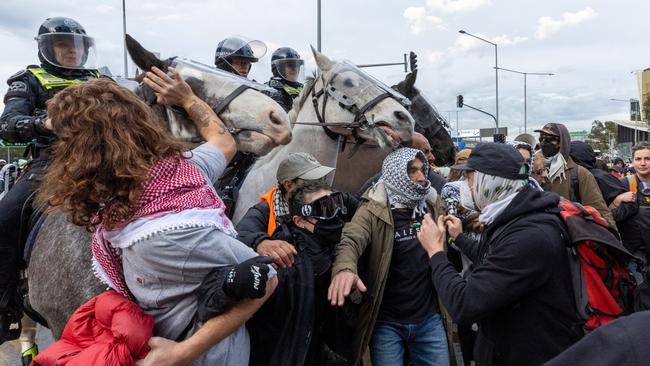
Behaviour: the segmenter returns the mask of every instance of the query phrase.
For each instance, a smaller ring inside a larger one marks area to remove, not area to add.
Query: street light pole
[[[524,133],[527,133],[527,75],[533,75],[552,76],[556,74],[552,73],[529,72],[518,71],[510,69],[502,68],[498,68],[498,69],[522,75],[524,76]]]
[[[495,47],[495,76],[496,110],[496,127],[498,133],[499,109],[499,104],[498,83],[498,73],[499,69],[498,64],[498,47],[496,43],[490,41],[475,35],[467,32],[463,30],[459,30],[459,33],[467,35],[475,38],[492,45]]]
[[[317,50],[322,53],[321,46],[321,0],[317,0]]]
[[[128,78],[128,61],[127,57],[126,36],[126,17],[125,0],[122,0],[123,14],[123,31],[124,53],[124,79]]]

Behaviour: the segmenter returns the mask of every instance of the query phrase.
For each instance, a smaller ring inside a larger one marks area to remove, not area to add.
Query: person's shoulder
[[[33,73],[28,70],[33,69],[37,69],[41,67],[34,65],[28,65],[27,67],[18,71],[12,75],[7,79],[7,84],[11,85],[13,82],[17,81],[21,81],[25,82],[33,80],[37,80]]]

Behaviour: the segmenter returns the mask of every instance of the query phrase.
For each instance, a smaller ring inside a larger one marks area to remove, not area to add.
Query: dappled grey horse
[[[273,147],[288,143],[291,139],[291,129],[286,112],[275,102],[263,93],[265,86],[193,61],[177,58],[164,61],[159,60],[129,37],[127,41],[130,53],[135,63],[144,71],[156,66],[164,70],[173,65],[183,78],[191,85],[194,92],[214,109],[235,137],[239,150],[259,155],[267,154]],[[91,268],[90,234],[85,229],[69,223],[62,214],[53,214],[46,217],[34,245],[28,270],[29,286],[29,298],[31,305],[47,322],[56,338],[60,335],[70,315],[84,302],[105,289],[95,277]],[[175,137],[188,142],[197,142],[201,139],[196,129],[185,113],[177,109],[157,105],[150,89],[143,85],[137,92],[149,102],[165,123],[164,127],[170,130]]]
[[[408,99],[347,61],[332,61],[324,55],[312,49],[319,71],[316,77],[306,83],[301,95],[295,102],[290,116],[294,125],[292,142],[276,149],[255,163],[240,188],[238,200],[232,222],[237,223],[249,208],[259,201],[259,197],[276,184],[276,171],[279,164],[288,154],[296,152],[309,152],[324,165],[337,166],[340,151],[344,144],[350,145],[345,149],[355,149],[359,152],[366,148],[375,152],[390,151],[392,147],[402,142],[411,140],[414,126],[414,120],[404,105],[409,105]],[[352,154],[350,162],[353,169],[336,171],[336,179],[358,179],[357,174],[368,164],[361,154]],[[375,169],[366,179],[377,173]]]

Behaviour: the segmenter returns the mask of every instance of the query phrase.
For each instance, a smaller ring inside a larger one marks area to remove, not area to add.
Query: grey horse
[[[344,144],[350,145],[346,149],[357,149],[356,153],[349,159],[350,169],[336,171],[335,181],[342,177],[343,183],[359,180],[359,174],[368,164],[367,155],[389,152],[394,145],[411,140],[415,121],[407,110],[408,98],[382,83],[347,61],[333,61],[323,54],[312,49],[319,70],[317,76],[306,83],[301,96],[297,98],[290,113],[293,126],[293,141],[287,145],[278,148],[255,163],[240,188],[238,200],[232,222],[237,223],[249,208],[259,201],[259,197],[276,184],[275,176],[278,165],[288,154],[296,152],[309,152],[324,165],[337,166],[340,151]],[[376,168],[364,178],[367,179],[376,173]],[[365,180],[361,180],[356,189],[358,189]],[[335,188],[343,187],[335,184]]]
[[[156,66],[164,70],[169,66],[175,66],[181,75],[192,87],[194,92],[212,106],[237,139],[238,150],[260,155],[267,153],[274,147],[291,141],[291,128],[287,114],[277,103],[262,93],[264,86],[196,62],[181,59],[159,60],[128,36],[127,43],[132,59],[144,71]],[[28,269],[29,295],[30,304],[47,322],[55,337],[59,337],[70,315],[84,302],[106,289],[94,276],[91,267],[90,233],[83,228],[73,225],[61,214],[51,214],[46,217],[34,244]],[[155,105],[151,90],[143,86],[136,92],[149,101],[165,123],[163,127],[168,129],[178,138],[185,141],[200,141],[200,136],[185,114],[173,108]]]

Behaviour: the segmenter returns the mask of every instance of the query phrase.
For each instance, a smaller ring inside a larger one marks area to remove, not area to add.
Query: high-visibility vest
[[[42,68],[28,68],[27,70],[35,76],[41,85],[47,90],[49,90],[57,88],[61,88],[82,83],[87,80],[71,79],[66,79],[52,75]],[[101,73],[97,71],[90,71],[92,76],[97,78],[101,77]]]
[[[267,233],[270,237],[275,231],[277,226],[275,213],[274,206],[274,195],[279,188],[275,187],[260,197],[260,200],[267,203],[269,207],[269,220],[267,228]]]

